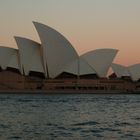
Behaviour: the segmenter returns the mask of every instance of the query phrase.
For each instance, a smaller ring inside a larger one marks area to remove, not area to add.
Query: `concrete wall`
[[[121,79],[80,79],[49,79],[45,79],[33,76],[25,76],[21,75],[18,73],[6,70],[7,71],[1,71],[0,74],[0,90],[33,90],[64,90],[62,89],[71,90],[99,90],[108,91],[112,90],[119,91],[119,90],[124,91],[129,91],[140,90],[140,83],[138,82],[134,82]]]

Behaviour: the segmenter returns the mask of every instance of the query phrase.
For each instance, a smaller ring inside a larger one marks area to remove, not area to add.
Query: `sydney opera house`
[[[17,49],[9,47],[0,46],[0,64],[1,68],[0,75],[0,91],[33,91],[56,92],[71,92],[75,91],[80,92],[89,92],[93,93],[102,92],[100,93],[107,92],[105,93],[112,92],[116,93],[123,92],[135,92],[140,91],[140,64],[136,64],[131,66],[126,67],[118,64],[114,64],[113,62],[118,51],[119,50],[113,49],[108,49],[108,48],[93,50],[79,56],[76,51],[72,45],[64,36],[54,29],[46,25],[37,22],[33,22],[39,36],[41,44],[32,40],[22,37],[16,36],[14,37],[17,45]],[[107,76],[108,72],[111,67],[114,72],[109,76]]]

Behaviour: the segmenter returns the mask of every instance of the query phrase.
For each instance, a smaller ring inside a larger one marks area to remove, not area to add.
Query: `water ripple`
[[[77,95],[71,94],[73,95],[28,95],[20,94],[22,95],[12,94],[1,94],[0,97],[0,139],[17,140],[31,139],[36,140],[88,140],[97,139],[110,140],[121,139],[134,140],[138,140],[140,137],[140,95],[93,95],[89,94]]]
[[[89,126],[94,125],[98,125],[100,123],[93,121],[87,121],[89,122],[85,122],[73,124],[75,126],[83,126],[88,125]]]

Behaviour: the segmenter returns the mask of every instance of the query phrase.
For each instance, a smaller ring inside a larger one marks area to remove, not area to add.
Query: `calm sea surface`
[[[105,140],[140,140],[140,95],[94,95],[90,94],[68,95],[61,94],[57,95],[31,95],[5,94],[0,94],[0,140],[15,140],[19,139],[28,140],[94,140],[98,139]]]

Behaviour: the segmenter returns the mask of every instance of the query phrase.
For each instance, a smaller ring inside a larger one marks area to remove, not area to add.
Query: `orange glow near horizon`
[[[13,36],[21,36],[29,38],[38,42],[41,42],[34,27],[31,21],[37,21],[50,26],[58,31],[66,37],[71,43],[74,47],[78,53],[80,55],[88,51],[101,48],[111,48],[118,49],[119,51],[114,61],[116,63],[124,65],[131,65],[136,63],[140,63],[140,25],[140,17],[139,15],[140,11],[139,4],[140,6],[140,1],[136,0],[119,0],[115,1],[109,0],[77,0],[65,1],[67,0],[62,0],[58,2],[58,0],[45,0],[47,1],[30,0],[27,4],[27,1],[20,1],[16,0],[12,1],[5,0],[5,1],[0,2],[0,14],[1,18],[0,33],[0,45],[5,46],[13,47],[17,47]]]

